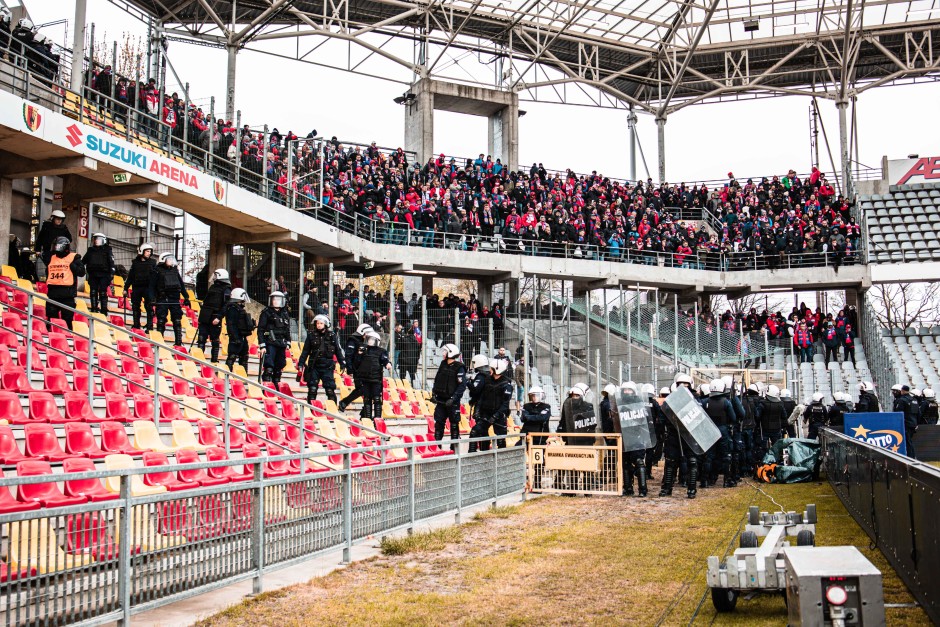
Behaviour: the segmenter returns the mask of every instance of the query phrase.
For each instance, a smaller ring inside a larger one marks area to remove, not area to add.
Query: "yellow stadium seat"
[[[316,431],[321,436],[334,441],[339,441],[333,427],[332,422],[326,418],[316,418]]]
[[[166,486],[150,486],[144,483],[142,475],[131,475],[131,490],[132,496],[147,496],[166,492]],[[105,470],[125,470],[135,468],[134,459],[128,455],[122,454],[112,454],[105,457]],[[116,493],[120,493],[120,476],[105,477],[105,487],[111,492]]]
[[[133,422],[134,432],[133,446],[140,450],[152,450],[165,453],[171,453],[176,451],[178,447],[165,444],[161,438],[154,423],[150,421],[137,420]]]
[[[246,378],[249,378],[246,369],[240,364],[234,364],[232,370],[233,374]]]
[[[331,462],[328,456],[324,455],[325,456],[312,458],[310,461],[312,466],[317,467],[324,467],[330,470],[340,470],[344,467],[342,463],[335,463]],[[309,448],[311,452],[327,452],[328,450],[326,446],[320,442],[313,441],[309,443]]]
[[[191,382],[193,379],[201,377],[201,373],[199,368],[195,362],[188,360],[179,362],[181,369],[182,377]]]
[[[391,402],[387,401],[383,401],[382,406],[382,419],[394,419],[403,418],[403,415],[395,414],[393,410]]]
[[[459,425],[459,432],[462,434],[468,434],[471,428],[470,427],[469,420],[467,416],[462,415]]]
[[[129,333],[123,329],[119,328],[113,328],[112,331],[115,342],[120,341],[133,341]]]
[[[75,309],[84,313],[90,313],[86,302],[80,299],[76,301],[76,305]],[[87,289],[87,281],[85,284]]]
[[[184,396],[182,413],[186,420],[192,422],[205,419],[216,420],[216,419],[208,415],[203,408],[201,400],[195,397],[189,396]]]
[[[204,451],[207,447],[198,442],[192,429],[192,424],[185,420],[173,420],[171,423],[173,446],[179,449],[187,448],[199,451]]]
[[[140,505],[132,507],[131,522],[132,536],[131,545],[137,547],[145,553],[154,551],[165,550],[171,547],[180,545],[185,543],[185,538],[181,536],[170,536],[159,533],[153,528],[150,510],[151,505]],[[116,545],[120,540],[120,531],[121,527],[120,520],[121,510],[117,509],[115,513],[115,530],[114,541]],[[164,486],[143,486],[149,489],[159,488],[155,493],[166,491]],[[140,475],[133,477],[143,484]]]
[[[334,414],[340,414],[337,405],[333,400],[327,399],[324,403],[324,408],[325,410]]]
[[[114,286],[121,287],[125,287],[125,283],[124,278],[118,275],[114,275],[112,282]]]
[[[161,359],[161,365],[160,370],[161,374],[182,377],[182,373],[179,367],[179,363],[174,357],[165,357]]]
[[[404,447],[400,448],[393,448],[388,450],[387,455],[387,459],[390,461],[400,461],[408,459],[408,454]],[[388,441],[387,445],[402,445],[403,443],[399,437],[395,436],[391,436]]]
[[[250,420],[261,421],[270,417],[265,411],[263,401],[260,399],[250,398],[246,401],[247,405],[245,407],[248,419]]]
[[[148,338],[152,341],[157,342],[161,344],[165,344],[165,339],[163,334],[156,330],[151,330],[148,334]]]
[[[18,279],[18,274],[16,270],[13,266],[7,265],[2,265],[0,268],[0,275],[6,277],[15,281]]]
[[[34,285],[30,280],[26,279],[18,278],[16,281],[17,286],[25,290],[31,291],[35,291]]]
[[[82,337],[87,338],[89,337],[89,328],[87,322],[82,322],[75,321],[73,324],[73,333]]]
[[[156,389],[161,397],[174,397],[175,395],[169,383],[163,375],[154,375],[151,379],[151,389]]]
[[[202,349],[197,346],[193,346],[190,352],[191,357],[204,361],[208,361]]]
[[[232,421],[261,420],[263,417],[254,417],[249,415],[247,406],[232,399],[230,399],[228,409],[229,420]]]
[[[256,382],[252,381],[252,382],[246,385],[248,395],[249,399],[257,399],[259,400],[264,398],[263,389],[265,388]]]
[[[340,420],[333,420],[332,425],[339,441],[344,441],[351,440],[359,442],[363,439],[360,437],[353,436],[349,428],[349,425]]]
[[[41,575],[58,571],[68,570],[89,564],[95,560],[91,555],[68,554],[59,547],[57,534],[50,528],[48,519],[35,519],[33,520],[8,523],[9,543],[8,550],[10,565],[13,572],[26,571],[34,569]]]

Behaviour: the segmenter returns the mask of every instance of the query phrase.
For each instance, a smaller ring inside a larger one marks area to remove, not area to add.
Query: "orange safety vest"
[[[58,286],[73,286],[75,282],[75,278],[70,266],[77,253],[72,252],[64,257],[57,257],[54,254],[47,267],[47,284]]]

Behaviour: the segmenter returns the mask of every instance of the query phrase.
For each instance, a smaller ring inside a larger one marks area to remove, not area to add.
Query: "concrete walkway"
[[[134,615],[131,620],[134,627],[175,627],[192,625],[197,621],[211,616],[231,606],[239,603],[252,593],[252,580],[246,580],[146,612]],[[313,578],[324,576],[345,566],[341,564],[342,552],[341,548],[289,567],[264,572],[263,583],[265,593],[288,586],[306,582]],[[380,543],[383,536],[377,536],[363,541],[353,546],[351,558],[354,562],[380,556]],[[450,513],[416,523],[415,532],[425,531],[454,524],[454,514]],[[461,510],[461,519],[466,522],[477,512],[490,507],[492,503],[484,503]],[[519,493],[498,499],[497,506],[519,504],[522,500]],[[394,537],[407,535],[403,530],[386,536]],[[539,495],[527,495],[528,500]]]

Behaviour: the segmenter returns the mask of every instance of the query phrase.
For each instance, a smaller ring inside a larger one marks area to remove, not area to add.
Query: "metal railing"
[[[116,620],[127,626],[134,614],[243,580],[252,580],[254,593],[262,592],[265,573],[341,548],[344,563],[349,563],[352,545],[366,538],[415,527],[416,522],[452,512],[459,524],[462,509],[521,492],[525,485],[525,448],[518,446],[468,453],[422,458],[423,442],[382,446],[166,466],[54,474],[53,481],[104,480],[114,494],[114,499],[0,515],[0,534],[6,537],[8,574],[0,586],[0,600],[9,624],[102,624]],[[157,472],[188,472],[198,475],[242,465],[241,481],[171,492],[146,484],[144,478]],[[50,481],[50,475],[0,479],[0,489],[8,490]],[[308,468],[308,473],[280,476],[282,465]],[[475,439],[501,445],[509,436]],[[389,460],[380,466],[372,463],[380,457]]]
[[[867,291],[862,297],[859,309],[859,321],[862,327],[860,337],[865,353],[870,371],[876,385],[876,393],[882,408],[890,408],[893,401],[890,388],[900,380],[897,366],[891,357],[885,345],[885,339],[882,335],[882,327],[872,307]]]
[[[874,446],[828,429],[821,429],[822,459],[830,484],[848,511],[886,558],[917,601],[935,624],[940,622],[940,601],[935,584],[936,574],[940,568],[940,553],[937,549],[935,524],[940,514],[940,470],[883,448]]]

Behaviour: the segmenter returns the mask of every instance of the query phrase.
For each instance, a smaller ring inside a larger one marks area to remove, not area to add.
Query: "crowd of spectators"
[[[93,72],[92,88],[99,93],[114,93],[118,105],[147,112],[139,128],[185,150],[181,140],[204,151],[199,158],[221,176],[233,179],[238,162],[240,182],[264,190],[273,201],[292,205],[349,229],[357,218],[372,225],[367,233],[381,243],[493,250],[520,254],[569,256],[690,268],[727,269],[754,267],[756,259],[771,270],[785,265],[839,265],[856,262],[861,231],[850,202],[839,194],[817,168],[804,179],[791,170],[785,175],[740,181],[728,172],[728,182],[712,186],[612,180],[595,171],[588,175],[547,171],[540,162],[515,172],[487,154],[460,160],[439,155],[423,164],[410,162],[405,150],[384,150],[375,145],[345,145],[336,139],[319,140],[315,129],[302,138],[291,131],[263,133],[212,116],[175,93],[163,94],[153,78],[138,86],[122,76],[114,87],[110,66]]]

